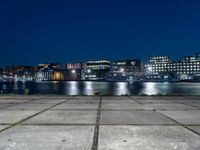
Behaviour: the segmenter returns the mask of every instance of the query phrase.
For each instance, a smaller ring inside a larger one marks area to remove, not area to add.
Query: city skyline
[[[195,51],[197,52],[191,53],[188,55],[182,55],[177,57],[177,59],[172,59],[174,58],[168,55],[163,54],[159,55],[151,55],[146,58],[147,59],[135,58],[130,58],[130,57],[126,59],[127,58],[117,59],[111,59],[113,60],[101,58],[97,59],[90,59],[79,61],[77,60],[65,62],[64,63],[58,62],[54,62],[50,61],[44,62],[33,64],[17,64],[7,65],[1,66],[0,64],[0,68],[10,66],[36,66],[42,64],[57,64],[61,65],[62,68],[66,68],[66,65],[69,63],[81,63],[83,64],[88,62],[89,61],[95,61],[104,60],[112,62],[118,61],[129,60],[139,60],[143,63],[145,64],[148,63],[150,58],[155,57],[165,56],[169,57],[170,60],[175,62],[179,61],[185,57],[190,56],[194,56],[195,54],[199,54],[200,52]]]
[[[60,63],[47,63],[39,64],[36,66],[7,66],[0,69],[0,81],[6,82],[9,81],[23,81],[21,82],[30,81],[124,81],[129,82],[162,81],[168,81],[172,82],[183,81],[200,81],[200,53],[196,53],[189,56],[183,56],[179,61],[173,61],[170,57],[166,56],[156,56],[148,58],[148,63],[144,63],[139,59],[133,59],[125,60],[127,59],[111,61],[107,60],[91,60],[84,62],[74,62],[65,64],[63,68]]]
[[[67,62],[82,61],[94,59],[102,59],[114,60],[138,58],[145,60],[150,56],[167,55],[174,59],[179,59],[179,56],[187,55],[200,51],[200,28],[200,19],[199,21],[200,12],[199,8],[200,2],[196,0],[187,1],[173,0],[164,1],[154,0],[129,1],[107,0],[96,1],[88,0],[83,2],[79,0],[71,1],[60,0],[56,1],[36,0],[32,1],[18,0],[0,1],[0,11],[2,15],[0,17],[0,44],[1,56],[0,66],[19,64],[23,64],[32,65],[47,62],[58,62],[64,64]]]

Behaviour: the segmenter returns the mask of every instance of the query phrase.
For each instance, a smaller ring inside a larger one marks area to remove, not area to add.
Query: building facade
[[[2,68],[0,76],[0,81],[31,81],[35,79],[35,75],[36,69],[34,66],[25,66],[19,65],[21,66],[7,66],[3,68]]]
[[[185,80],[189,80],[198,79],[200,75],[200,53],[197,53],[193,56],[186,56],[181,59],[182,60],[176,61],[171,61],[168,56],[164,56],[152,57],[149,59],[149,63],[145,65],[145,74],[144,79],[155,80],[168,80],[172,79]]]
[[[110,61],[106,60],[98,60],[94,61],[87,61],[84,65],[84,77],[83,75],[84,80],[105,80],[105,78],[108,73],[110,69]]]
[[[61,65],[56,63],[49,63],[45,64],[38,64],[37,69],[37,71],[35,75],[36,76],[36,80],[40,81],[55,80],[63,80],[65,79],[65,75],[63,70],[61,70]]]
[[[135,60],[122,60],[114,61],[112,62],[112,66],[108,76],[108,80],[119,81],[117,80],[121,81],[120,80],[124,81],[129,80],[135,80],[140,78],[141,77],[142,69],[141,60],[137,59],[133,59]]]
[[[82,79],[83,73],[83,64],[80,62],[73,62],[75,63],[70,63],[66,64],[66,80],[78,81]]]

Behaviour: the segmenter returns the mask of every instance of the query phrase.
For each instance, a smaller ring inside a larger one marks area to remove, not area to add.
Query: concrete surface
[[[89,111],[71,110],[69,111],[65,110],[50,110],[36,116],[24,122],[26,124],[95,124],[96,119],[97,111]]]
[[[7,107],[3,109],[8,109],[9,111],[9,109],[24,110],[43,110],[50,107],[54,105],[54,104],[49,103],[47,104],[41,104],[27,103],[23,103],[21,104],[15,105],[8,107]]]
[[[200,135],[200,126],[188,126],[190,129],[195,131],[199,133]]]
[[[101,126],[100,129],[99,146],[99,150],[153,150],[162,150],[160,149],[167,150],[198,150],[200,147],[200,136],[199,136],[188,130],[182,127],[158,126]]]
[[[22,120],[37,113],[37,111],[35,110],[4,110],[0,109],[0,124],[13,124]]]
[[[119,124],[117,125],[124,124],[148,124],[153,125],[164,124],[162,125],[169,124],[176,124],[175,122],[154,111],[102,111],[101,114],[101,119],[100,124]]]
[[[180,123],[184,124],[195,125],[200,124],[200,110],[178,110],[176,111],[159,111],[163,114],[175,120]]]
[[[6,132],[2,132],[0,136],[0,142],[1,140],[0,149],[3,150],[35,150],[88,150],[91,148],[93,136],[94,128],[93,126],[39,126],[24,126],[18,125],[7,131]]]
[[[54,109],[68,109],[66,110],[71,109],[73,110],[78,109],[87,109],[85,110],[96,109],[97,111],[98,106],[97,102],[96,104],[89,104],[91,103],[87,104],[71,104],[67,103],[69,104],[65,103],[60,105],[59,105],[53,108]]]
[[[46,149],[53,150],[125,150],[200,150],[200,97],[196,96],[173,97],[173,96],[165,97],[159,96],[110,96],[106,97],[94,96],[51,96],[46,95],[42,96],[0,96],[0,150],[42,150]]]
[[[8,126],[5,125],[0,125],[0,131]]]

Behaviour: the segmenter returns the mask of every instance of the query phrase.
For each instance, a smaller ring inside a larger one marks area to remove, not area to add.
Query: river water
[[[176,82],[172,83],[166,82],[137,82],[133,83],[121,82],[105,82],[83,81],[65,81],[67,82],[61,81],[62,82],[56,81],[43,81],[41,82],[14,82],[0,83],[0,89],[1,93],[8,94],[12,93],[15,94],[24,94],[25,89],[29,89],[31,95],[32,94],[50,94],[73,95],[93,95],[98,91],[105,95],[153,95],[160,94],[164,95],[168,94],[179,95],[200,95],[200,83],[182,82]]]

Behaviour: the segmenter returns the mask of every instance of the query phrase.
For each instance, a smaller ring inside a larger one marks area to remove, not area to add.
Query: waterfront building
[[[198,53],[197,53],[193,56],[186,56],[181,59],[178,61],[171,61],[168,56],[164,56],[152,57],[149,59],[149,63],[145,65],[145,74],[144,79],[151,80],[170,80],[174,79],[183,80],[187,80],[200,79],[200,54]]]
[[[66,80],[74,80],[72,81],[76,80],[80,80],[82,79],[83,69],[83,64],[80,62],[73,62],[75,63],[70,63],[66,64]]]
[[[60,70],[61,69],[61,65],[57,63],[47,63],[43,64],[38,64],[37,69],[39,71],[43,71],[46,70],[44,71],[51,70]]]
[[[44,71],[40,71],[36,72],[36,80],[39,81],[59,81],[66,80],[66,71],[64,70],[42,70]]]
[[[56,63],[47,63],[45,64],[38,64],[37,69],[36,75],[34,76],[36,76],[36,80],[42,81],[49,80],[64,80],[64,74],[62,70],[61,69],[61,65]]]
[[[105,80],[105,78],[108,73],[110,69],[110,61],[106,60],[97,60],[95,61],[87,61],[84,65],[84,79],[87,80]]]
[[[167,72],[169,72],[171,74],[175,74],[182,80],[191,80],[195,78],[199,78],[200,74],[200,53],[197,53],[193,56],[186,56],[184,57],[180,60],[176,62],[171,62],[173,63],[168,64],[167,68]]]
[[[134,60],[122,60],[114,61],[112,62],[112,66],[110,71],[107,77],[108,80],[118,81],[135,80],[140,78],[141,76],[141,71],[142,69],[141,64],[141,60],[137,59],[132,59]]]
[[[34,79],[35,75],[35,67],[31,66],[25,66],[19,65],[21,66],[4,66],[6,67],[2,68],[1,75],[1,80],[8,81],[28,81],[26,80],[30,81]]]

